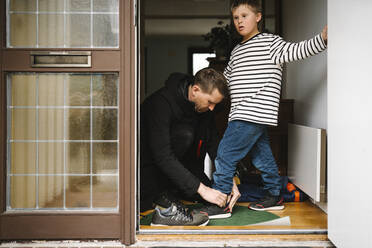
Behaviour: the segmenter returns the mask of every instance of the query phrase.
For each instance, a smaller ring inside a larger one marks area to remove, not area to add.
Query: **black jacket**
[[[163,172],[169,179],[172,182],[188,195],[192,195],[196,193],[201,181],[189,171],[175,154],[172,149],[172,145],[170,139],[170,130],[173,125],[181,123],[187,123],[195,126],[196,137],[194,149],[196,154],[197,145],[202,139],[201,155],[199,158],[202,165],[207,151],[213,162],[216,156],[218,144],[218,137],[213,110],[203,113],[196,113],[194,104],[188,100],[188,86],[193,83],[193,78],[185,74],[179,73],[172,73],[165,83],[165,86],[147,98],[141,105],[141,118],[140,122],[141,126],[141,167],[155,166]]]

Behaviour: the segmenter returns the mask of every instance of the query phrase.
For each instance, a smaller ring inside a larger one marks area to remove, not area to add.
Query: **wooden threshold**
[[[233,241],[291,241],[295,242],[300,241],[328,241],[327,234],[305,235],[307,234],[297,235],[299,234],[293,235],[224,235],[226,234],[215,235],[181,234],[155,234],[137,234],[136,238],[139,241],[189,241],[198,242],[196,241],[205,242],[209,242],[213,241],[215,242],[228,240]]]

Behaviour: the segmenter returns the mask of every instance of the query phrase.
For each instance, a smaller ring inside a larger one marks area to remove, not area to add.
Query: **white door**
[[[328,64],[328,189],[329,195],[328,211],[329,239],[338,247],[372,247],[372,116],[372,34],[371,30],[372,0],[328,0],[328,23],[329,29]]]

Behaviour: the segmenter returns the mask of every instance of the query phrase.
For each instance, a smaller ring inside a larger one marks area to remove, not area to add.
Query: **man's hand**
[[[234,178],[233,181],[233,186],[232,191],[228,198],[229,204],[228,209],[229,207],[230,212],[232,212],[234,206],[237,201],[240,197],[241,195],[236,184]]]
[[[323,29],[321,35],[325,43],[326,44],[327,44],[328,34],[328,29],[327,24]]]
[[[219,191],[206,186],[204,184],[200,183],[199,187],[197,192],[198,192],[203,199],[211,203],[218,205],[219,207],[223,207],[226,205],[227,195]]]

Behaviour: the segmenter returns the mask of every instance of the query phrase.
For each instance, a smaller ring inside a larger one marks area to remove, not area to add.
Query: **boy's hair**
[[[212,68],[205,68],[200,70],[195,74],[194,80],[194,84],[198,85],[204,93],[211,94],[214,89],[217,89],[225,99],[229,97],[229,90],[228,88],[226,79],[223,74],[219,72]]]
[[[253,11],[257,14],[257,13],[261,13],[262,11],[261,1],[259,0],[234,0],[231,6],[231,12],[236,8],[241,5],[245,5],[249,6],[252,10]]]

